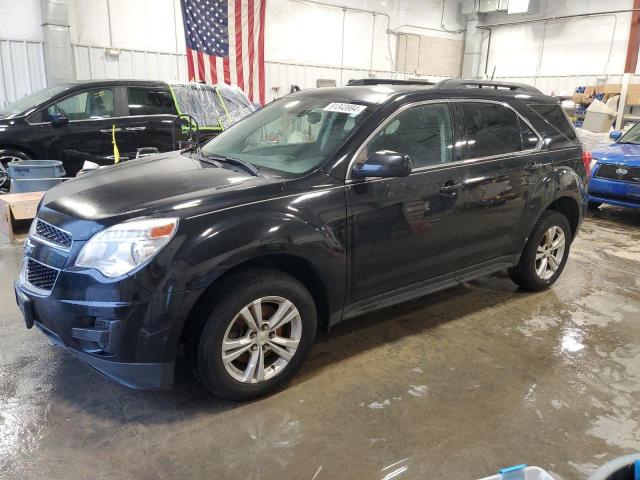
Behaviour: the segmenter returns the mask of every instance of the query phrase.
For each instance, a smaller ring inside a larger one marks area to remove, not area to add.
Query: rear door
[[[174,149],[174,122],[177,112],[172,95],[168,87],[133,86],[129,86],[124,89],[125,101],[127,108],[127,115],[123,122],[122,136],[123,140],[123,154],[130,158],[135,158],[139,148],[157,148],[159,152],[166,152]]]
[[[550,167],[547,152],[541,149],[543,141],[526,120],[507,104],[487,101],[458,101],[458,110],[466,133],[464,141],[467,146],[468,179],[465,185],[467,204],[464,238],[466,248],[460,252],[459,261],[461,269],[467,268],[473,270],[487,263],[489,267],[496,263],[511,263],[513,256],[520,253],[526,233],[524,228],[528,223],[530,201],[534,189],[541,188],[538,181]]]
[[[391,150],[407,154],[412,158],[413,172],[406,178],[370,178],[350,182],[347,186],[350,246],[350,298],[351,310],[347,315],[355,315],[373,305],[369,300],[378,297],[373,304],[384,303],[384,298],[389,295],[397,296],[402,289],[412,290],[430,282],[454,278],[454,268],[450,261],[450,251],[458,249],[461,239],[447,235],[449,229],[455,230],[463,220],[461,189],[466,177],[466,170],[462,162],[455,162],[454,132],[450,106],[447,102],[418,104],[404,109],[387,120],[363,147],[356,158],[356,162],[365,161],[370,151]]]

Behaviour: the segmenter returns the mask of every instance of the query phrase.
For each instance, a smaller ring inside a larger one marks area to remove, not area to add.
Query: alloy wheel
[[[270,296],[259,298],[248,304],[233,318],[226,330],[222,344],[222,360],[227,373],[237,381],[244,383],[258,383],[269,380],[283,371],[287,366],[297,350],[300,343],[302,331],[302,319],[297,307],[290,301],[282,297]]]
[[[564,231],[558,226],[551,226],[544,234],[537,248],[535,266],[538,277],[543,280],[549,280],[555,273],[561,265],[564,255],[566,241]]]

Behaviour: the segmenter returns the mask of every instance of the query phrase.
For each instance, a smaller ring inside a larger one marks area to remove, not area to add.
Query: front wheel
[[[271,270],[253,270],[230,276],[219,287],[220,296],[209,307],[206,321],[197,341],[193,343],[196,375],[214,394],[234,400],[245,401],[266,395],[281,387],[293,376],[308,354],[315,340],[317,320],[315,304],[308,290],[296,279],[282,272]]]
[[[571,237],[571,231],[567,218],[559,212],[547,210],[542,215],[534,227],[522,253],[519,263],[508,271],[511,278],[515,283],[526,290],[537,291],[548,288],[557,280],[565,266],[570,251]]]

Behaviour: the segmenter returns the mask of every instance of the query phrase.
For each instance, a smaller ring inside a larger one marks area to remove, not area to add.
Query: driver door
[[[112,141],[112,130],[115,126],[117,143],[121,145],[124,139],[116,102],[117,94],[117,88],[107,87],[92,89],[76,92],[48,107],[44,112],[45,120],[49,119],[52,114],[65,115],[68,119],[68,124],[56,126],[48,125],[52,130],[52,137],[47,147],[48,158],[62,160],[68,177],[73,176],[82,168],[85,159],[102,165],[114,164],[114,151]]]
[[[373,305],[384,304],[386,298],[395,297],[404,290],[409,293],[432,284],[454,283],[455,261],[450,255],[459,246],[460,238],[456,233],[463,227],[465,199],[460,196],[467,170],[458,162],[451,111],[448,102],[419,104],[403,109],[390,118],[358,154],[355,162],[365,162],[369,153],[386,149],[410,155],[413,171],[407,178],[370,178],[350,181],[347,187],[350,264],[349,262],[351,315],[356,315]]]

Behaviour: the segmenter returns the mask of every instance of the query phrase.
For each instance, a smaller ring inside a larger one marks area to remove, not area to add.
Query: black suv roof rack
[[[362,79],[353,79],[348,82],[347,86],[353,86],[376,85],[429,85],[427,86],[435,85],[435,82],[429,81],[428,80],[414,79],[403,80],[399,79],[387,79],[367,78]]]
[[[456,79],[445,79],[434,85],[434,88],[482,88],[499,90],[503,89],[511,91],[516,91],[542,95],[542,92],[533,86],[519,83],[505,82],[478,80]]]

